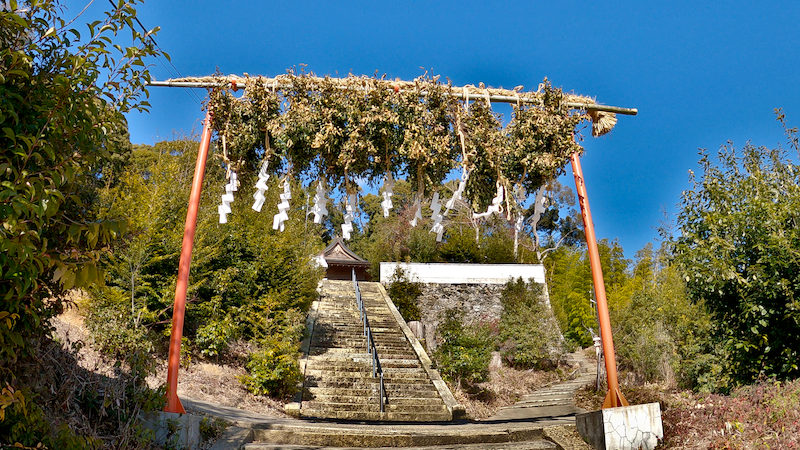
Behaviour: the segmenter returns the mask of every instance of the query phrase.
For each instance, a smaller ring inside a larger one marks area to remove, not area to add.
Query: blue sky
[[[618,238],[629,256],[657,236],[656,227],[677,210],[681,191],[688,188],[688,170],[696,168],[698,147],[714,150],[730,139],[739,147],[750,139],[754,144],[774,146],[785,141],[772,109],[783,107],[791,126],[800,125],[800,31],[800,2],[632,2],[443,2],[273,2],[150,1],[139,8],[139,17],[147,27],[161,26],[157,41],[183,75],[209,75],[218,68],[222,73],[276,75],[295,65],[305,64],[317,74],[384,74],[409,80],[428,69],[459,84],[483,82],[492,86],[535,88],[544,76],[567,91],[594,96],[600,103],[639,108],[638,117],[620,116],[616,129],[606,137],[585,139],[586,153],[582,161],[598,238]],[[196,98],[180,89],[151,88],[151,113],[128,116],[132,142],[150,143],[197,129],[203,116]],[[159,63],[153,70],[159,80],[172,75]],[[563,181],[574,187],[569,168]]]

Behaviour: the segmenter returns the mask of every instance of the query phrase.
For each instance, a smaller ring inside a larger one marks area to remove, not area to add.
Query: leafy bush
[[[195,346],[200,352],[204,356],[214,357],[227,350],[230,342],[236,334],[237,329],[230,317],[226,316],[220,320],[211,319],[197,330],[194,342]]]
[[[296,326],[295,316],[305,312],[316,294],[316,286],[323,273],[309,263],[308,256],[322,247],[317,224],[306,227],[301,215],[292,214],[284,234],[273,231],[270,224],[244,203],[237,203],[227,225],[220,225],[215,210],[218,197],[209,194],[201,199],[186,310],[184,333],[193,350],[206,357],[217,357],[226,353],[230,340],[237,338],[258,342],[267,335],[298,335],[282,328]],[[154,344],[163,344],[168,334],[174,296],[175,277],[181,246],[185,204],[197,143],[190,140],[176,140],[134,148],[129,161],[118,173],[118,183],[102,191],[98,203],[101,217],[111,218],[126,217],[130,224],[129,232],[115,246],[103,265],[108,274],[107,284],[118,291],[101,290],[96,294],[107,297],[94,303],[122,311],[134,319],[127,327],[145,327],[153,332],[144,336]],[[212,192],[224,183],[225,171],[217,165],[209,165],[205,189]],[[269,202],[277,202],[278,190],[273,182],[267,193]],[[298,198],[308,194],[296,185],[294,192]],[[247,184],[253,181],[243,176],[240,182]]]
[[[684,192],[678,223],[680,235],[672,240],[674,259],[685,278],[689,297],[695,302],[708,308],[714,322],[713,337],[727,355],[726,372],[738,384],[748,383],[763,376],[791,379],[800,375],[800,260],[800,215],[800,170],[793,155],[799,151],[796,130],[786,129],[792,153],[782,148],[770,149],[748,144],[739,152],[730,145],[719,149],[716,163],[705,151],[700,161],[702,174],[690,190]]]
[[[622,290],[627,293],[628,298],[611,311],[615,347],[620,367],[635,375],[639,382],[664,382],[698,390],[711,391],[726,390],[729,384],[721,372],[721,359],[711,339],[712,323],[702,304],[693,304],[688,297],[684,281],[676,267],[667,264],[666,249],[662,248],[657,254],[648,246],[638,252],[632,275]]]
[[[398,309],[403,318],[407,321],[416,321],[421,320],[421,313],[417,304],[417,300],[422,293],[420,284],[409,280],[403,270],[398,266],[391,279],[387,292],[392,301]]]
[[[79,34],[61,14],[65,11],[60,2],[46,0],[25,2],[9,1],[0,6],[0,121],[0,166],[3,172],[0,209],[3,225],[0,229],[0,299],[0,385],[22,393],[19,376],[25,367],[43,364],[35,355],[37,345],[50,331],[49,319],[63,310],[62,294],[73,287],[87,287],[103,278],[96,265],[108,244],[120,235],[125,223],[98,219],[91,207],[99,185],[112,182],[109,168],[129,150],[124,112],[147,109],[143,88],[149,77],[149,57],[161,54],[150,44],[148,35],[131,26],[137,1],[121,3],[104,12],[103,19],[88,25],[92,33]],[[79,448],[92,444],[64,430],[52,432],[45,419],[39,417],[34,399],[28,398],[10,407],[6,419],[0,418],[0,446],[35,446],[41,442],[56,448]],[[131,32],[123,49],[118,34]]]
[[[128,309],[121,309],[119,305],[124,305],[131,300],[123,290],[116,287],[103,286],[91,289],[86,325],[90,332],[96,347],[107,355],[120,359],[125,359],[136,353],[142,352],[148,353],[154,350],[152,342],[154,336],[143,326],[137,326]]]
[[[463,314],[453,308],[443,313],[442,321],[437,329],[441,339],[441,343],[434,354],[439,369],[442,376],[451,381],[465,385],[469,385],[486,381],[489,374],[488,366],[491,359],[491,353],[494,349],[494,340],[488,327],[479,325],[465,326],[463,322]]]
[[[503,307],[503,312],[501,317],[499,338],[501,354],[510,366],[517,368],[533,368],[544,369],[556,367],[563,352],[562,340],[554,319],[542,296],[542,286],[533,282],[527,283],[521,279],[509,281],[503,289],[501,299]]]
[[[297,358],[298,350],[297,344],[281,340],[262,343],[263,348],[251,355],[246,367],[248,371],[247,375],[242,376],[240,380],[249,391],[256,395],[268,395],[274,397],[287,397],[295,392],[302,378]]]
[[[81,436],[75,433],[63,424],[53,431],[53,425],[48,422],[39,406],[34,403],[26,403],[24,400],[6,404],[3,398],[7,393],[12,394],[16,393],[8,386],[0,394],[0,403],[3,407],[0,421],[0,447],[14,448],[16,443],[28,443],[32,446],[41,444],[46,448],[53,448],[69,450],[96,449],[103,448],[99,440]],[[23,396],[21,392],[16,392],[19,398],[31,397],[30,392]]]

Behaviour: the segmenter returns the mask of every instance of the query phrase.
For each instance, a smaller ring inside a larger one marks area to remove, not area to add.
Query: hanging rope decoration
[[[590,117],[582,111],[570,109],[565,101],[593,103],[589,98],[563,94],[546,80],[533,92],[514,91],[519,99],[506,126],[492,110],[489,97],[493,90],[482,85],[458,88],[426,74],[410,82],[371,77],[322,78],[307,73],[289,73],[272,79],[249,77],[233,86],[221,76],[220,88],[211,90],[207,107],[213,112],[212,125],[224,147],[223,162],[231,171],[231,178],[219,209],[221,222],[227,221],[238,172],[258,172],[253,210],[261,211],[270,175],[283,174],[283,191],[273,223],[275,229],[282,230],[289,214],[291,193],[288,174],[317,182],[313,211],[316,224],[326,215],[327,191],[339,191],[345,196],[346,212],[342,236],[351,234],[358,189],[356,179],[373,185],[383,182],[381,207],[385,218],[391,209],[395,176],[405,178],[416,189],[412,226],[422,219],[422,201],[426,192],[434,192],[453,168],[461,167],[459,186],[443,207],[434,193],[432,230],[441,240],[444,216],[464,202],[481,216],[505,212],[510,221],[523,200],[509,194],[519,187],[530,193],[562,171],[571,153],[583,151],[575,139],[576,125]],[[607,132],[613,125],[613,113],[592,114],[600,122],[592,132]],[[244,84],[244,94],[237,97],[233,88]]]

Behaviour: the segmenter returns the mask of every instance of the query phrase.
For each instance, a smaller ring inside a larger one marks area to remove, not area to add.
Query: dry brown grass
[[[268,397],[256,396],[247,391],[239,381],[239,377],[247,373],[242,364],[243,358],[233,357],[223,362],[207,361],[193,361],[188,368],[182,367],[179,372],[178,393],[179,397],[208,402],[227,407],[233,407],[271,417],[286,417],[283,407],[283,402]],[[148,383],[152,386],[157,386],[166,382],[166,361],[161,361],[157,367],[156,374],[148,379]]]
[[[182,366],[179,372],[178,395],[182,398],[189,398],[229,407],[234,407],[271,417],[285,417],[282,402],[267,397],[255,396],[248,392],[239,381],[238,377],[246,373],[243,363],[249,349],[244,343],[236,343],[232,349],[233,356],[223,361],[201,361],[193,360],[188,367]],[[60,340],[65,343],[80,341],[85,343],[78,353],[80,366],[87,371],[107,376],[113,376],[116,370],[112,361],[107,359],[93,348],[79,308],[70,308],[64,313],[53,320]],[[152,356],[158,359],[155,373],[147,378],[148,385],[154,389],[166,383],[167,354]]]
[[[475,419],[485,419],[495,414],[499,408],[512,405],[518,401],[522,396],[530,393],[540,388],[561,380],[564,376],[561,370],[551,371],[519,370],[510,367],[502,367],[490,370],[489,381],[481,383],[467,389],[455,384],[449,384],[455,399],[465,407],[468,417]]]
[[[800,380],[780,383],[766,381],[736,389],[730,395],[702,394],[673,388],[666,384],[649,384],[639,385],[622,383],[621,390],[631,404],[660,402],[664,432],[663,448],[719,448],[765,448],[800,449]],[[590,387],[579,390],[576,394],[576,405],[588,410],[599,410],[605,394],[605,390],[597,391]]]

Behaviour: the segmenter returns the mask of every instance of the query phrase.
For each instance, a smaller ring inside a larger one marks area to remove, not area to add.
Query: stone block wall
[[[499,321],[502,313],[501,294],[504,286],[495,284],[437,284],[421,283],[422,295],[416,300],[421,313],[421,319],[424,329],[424,339],[429,350],[434,350],[438,343],[436,331],[445,310],[454,309],[463,312],[465,323],[488,322]]]

